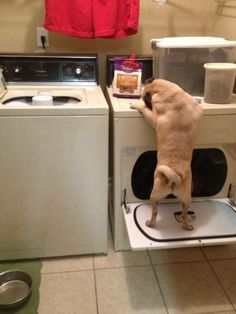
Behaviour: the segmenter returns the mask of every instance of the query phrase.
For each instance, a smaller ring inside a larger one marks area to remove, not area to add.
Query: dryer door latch
[[[124,207],[126,214],[127,212],[127,214],[131,212],[130,210],[130,206],[128,204],[127,206],[126,197],[126,189],[125,189],[121,191],[121,202],[122,210]]]
[[[229,203],[230,205],[236,207],[236,202],[235,198],[236,194],[235,196],[236,189],[236,185],[232,184],[230,184],[228,193]]]

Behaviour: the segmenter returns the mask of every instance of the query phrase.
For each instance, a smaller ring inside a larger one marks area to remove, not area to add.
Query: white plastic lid
[[[158,39],[151,39],[152,48],[199,48],[218,47],[229,47],[236,46],[236,41],[229,41],[225,39],[220,37],[198,36],[186,36],[182,37],[169,37]]]
[[[37,95],[32,97],[32,105],[41,105],[46,106],[50,105],[49,106],[53,105],[53,100],[52,96],[46,95]]]
[[[236,64],[232,63],[206,63],[205,65],[204,63],[204,68],[208,70],[213,70],[232,71],[236,71]]]

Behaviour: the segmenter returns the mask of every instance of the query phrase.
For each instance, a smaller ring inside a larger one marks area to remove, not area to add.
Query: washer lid
[[[219,200],[215,200],[193,201],[189,210],[189,219],[196,218],[192,223],[194,227],[193,231],[184,230],[181,223],[176,220],[181,213],[181,203],[160,203],[158,206],[158,215],[156,224],[154,228],[146,227],[145,222],[151,218],[151,205],[143,203],[139,204],[128,204],[129,212],[123,207],[123,211],[131,248],[135,250],[139,250],[149,248],[154,249],[196,246],[211,244],[219,244],[223,243],[236,242],[236,209],[228,204],[226,200],[223,199]]]
[[[77,86],[38,86],[33,86],[28,85],[24,86],[8,86],[8,90],[4,96],[0,98],[0,116],[22,116],[29,115],[27,116],[42,115],[48,116],[79,115],[83,116],[94,115],[104,115],[108,116],[108,106],[100,86],[89,86],[85,88],[80,88]],[[37,95],[40,92],[41,93],[51,92],[51,94],[54,99],[54,105],[31,105],[33,96]]]

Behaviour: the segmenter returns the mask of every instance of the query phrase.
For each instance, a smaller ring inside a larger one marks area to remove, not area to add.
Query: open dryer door
[[[154,228],[147,227],[145,223],[151,218],[151,213],[152,209],[149,200],[153,184],[153,175],[158,161],[156,151],[146,151],[139,156],[133,166],[131,177],[126,196],[126,189],[123,190],[122,207],[130,243],[132,249],[139,250],[147,248],[156,249],[206,245],[221,244],[225,244],[231,242],[236,242],[236,206],[233,200],[234,187],[223,197],[217,197],[224,186],[226,192],[228,186],[227,175],[229,174],[226,157],[220,149],[214,148],[209,149],[196,149],[193,154],[192,167],[193,180],[192,185],[192,194],[193,200],[188,212],[190,220],[196,218],[192,223],[194,229],[190,231],[182,229],[182,223],[178,222],[178,215],[180,215],[182,210],[182,205],[177,199],[170,195],[158,204],[158,214],[156,224]],[[132,192],[140,201],[140,203],[129,201]],[[231,200],[232,193],[232,201],[224,197],[228,196]]]
[[[154,228],[147,227],[145,223],[151,216],[151,205],[146,203],[141,203],[123,204],[122,208],[128,233],[131,248],[134,250],[151,249],[158,249],[184,247],[209,245],[218,244],[224,244],[232,242],[236,242],[236,207],[232,206],[227,203],[227,199],[221,199],[217,200],[209,200],[193,201],[188,213],[190,217],[197,217],[193,222],[194,229],[190,231],[182,229],[182,224],[175,217],[181,213],[181,204],[176,202],[160,203],[158,206],[158,216],[156,224]]]

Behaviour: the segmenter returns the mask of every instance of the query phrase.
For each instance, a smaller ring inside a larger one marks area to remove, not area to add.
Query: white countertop
[[[110,101],[112,104],[112,108],[114,115],[114,116],[125,117],[137,117],[141,116],[141,113],[140,113],[136,110],[130,108],[130,104],[138,102],[143,100],[139,99],[121,98],[114,97],[112,91],[112,87],[107,87],[107,91],[108,97]],[[205,103],[203,100],[201,104],[203,108],[204,115],[229,115],[236,114],[236,95],[232,95],[234,96],[232,98],[233,102],[229,104],[213,104]]]

